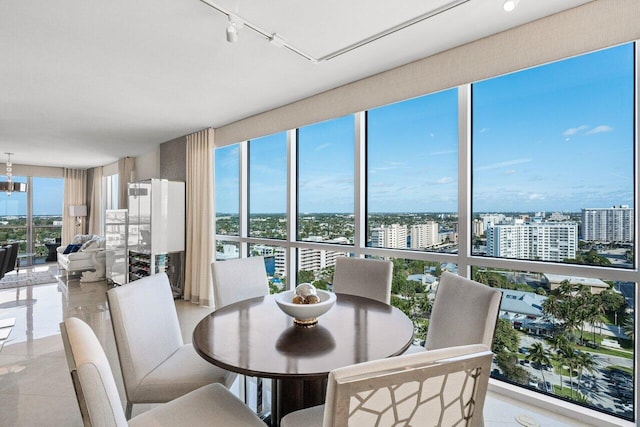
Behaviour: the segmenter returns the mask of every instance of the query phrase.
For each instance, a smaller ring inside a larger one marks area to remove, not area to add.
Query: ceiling
[[[586,0],[522,0],[514,12],[503,12],[501,0],[470,0],[455,8],[331,60],[315,64],[283,48],[275,46],[247,28],[241,29],[237,43],[226,42],[227,17],[199,0],[115,0],[100,2],[81,0],[16,0],[0,2],[0,162],[5,160],[3,152],[14,152],[14,164],[85,168],[112,163],[122,156],[135,156],[149,152],[163,142],[209,127],[218,127],[433,54],[590,1]],[[404,0],[400,2],[361,0],[325,0],[317,2],[294,0],[209,0],[271,33],[278,33],[292,45],[317,59],[365,38],[447,4],[452,0]]]

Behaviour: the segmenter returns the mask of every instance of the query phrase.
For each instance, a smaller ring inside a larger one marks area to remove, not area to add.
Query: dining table
[[[199,355],[214,365],[243,375],[272,379],[272,389],[270,423],[273,427],[278,427],[283,416],[294,411],[324,403],[328,373],[334,369],[368,361],[400,355],[411,345],[413,338],[413,323],[403,312],[387,304],[364,297],[346,294],[336,294],[336,302],[328,312],[319,317],[316,326],[305,327],[294,324],[293,320],[276,305],[274,294],[243,300],[226,306],[214,311],[201,320],[196,326],[193,333],[193,345]]]

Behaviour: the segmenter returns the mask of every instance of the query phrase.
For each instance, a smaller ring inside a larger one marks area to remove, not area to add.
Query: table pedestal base
[[[325,403],[325,398],[327,383],[327,378],[317,380],[285,379],[273,380],[272,391],[272,400],[271,427],[279,427],[281,418],[287,414],[299,410]]]

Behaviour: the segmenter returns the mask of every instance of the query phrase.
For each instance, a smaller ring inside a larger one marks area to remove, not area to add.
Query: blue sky
[[[34,190],[33,203],[34,215],[62,215],[64,180],[61,178],[49,178],[33,177],[33,192]],[[4,192],[0,192],[0,216],[9,215],[26,215],[26,210],[27,202],[26,193],[13,193],[9,197]],[[14,176],[13,182],[27,182],[25,177]],[[0,176],[0,180],[6,180],[6,176]]]
[[[581,209],[633,203],[633,44],[628,44],[473,84],[472,127],[472,200],[474,212],[501,211],[577,211]],[[457,178],[458,142],[457,88],[368,111],[368,212],[453,212],[457,210],[458,184]],[[353,212],[354,118],[348,116],[300,128],[299,133],[299,206],[301,212]],[[284,132],[251,142],[250,209],[251,213],[284,213],[286,204],[286,136]],[[216,150],[216,211],[237,213],[238,165],[237,145]]]

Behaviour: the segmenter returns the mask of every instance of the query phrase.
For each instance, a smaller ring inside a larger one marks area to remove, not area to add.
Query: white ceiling
[[[114,0],[99,2],[83,0],[15,0],[0,2],[0,163],[6,159],[2,152],[14,152],[13,163],[45,166],[90,167],[111,163],[123,156],[136,156],[153,150],[158,144],[204,128],[220,126],[504,30],[591,1],[587,0],[523,0],[512,14],[502,11],[502,0],[474,0],[330,61],[314,64],[289,51],[272,45],[245,27],[234,44],[225,41],[226,17],[198,0]],[[278,33],[294,46],[318,58],[450,2],[446,0],[404,0],[400,2],[363,0],[327,0],[312,2],[297,0],[210,0],[268,31]]]

